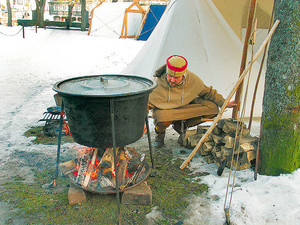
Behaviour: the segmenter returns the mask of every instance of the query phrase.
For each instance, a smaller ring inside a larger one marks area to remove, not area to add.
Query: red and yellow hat
[[[186,59],[182,56],[176,55],[172,55],[166,60],[167,68],[167,73],[171,76],[175,77],[179,77],[184,75],[186,71],[188,63]]]

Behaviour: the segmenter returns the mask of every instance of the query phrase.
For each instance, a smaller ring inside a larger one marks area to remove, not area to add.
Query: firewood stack
[[[230,154],[234,147],[234,160],[236,160],[238,154],[239,156],[236,170],[241,170],[250,168],[253,163],[255,162],[257,145],[258,145],[258,137],[250,137],[250,130],[246,128],[246,125],[241,122],[238,126],[238,121],[232,119],[220,120],[217,125],[201,146],[197,152],[209,163],[215,163],[220,167],[221,162],[227,158]],[[196,129],[187,131],[183,141],[183,145],[187,148],[194,149],[199,141],[209,128],[209,126],[203,126],[199,125]],[[226,167],[230,168],[231,162],[231,157],[226,163]],[[240,129],[236,132],[238,127]]]

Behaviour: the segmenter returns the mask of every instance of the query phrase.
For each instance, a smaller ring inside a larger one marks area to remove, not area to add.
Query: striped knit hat
[[[188,63],[186,59],[182,56],[176,55],[172,55],[166,60],[167,68],[167,73],[171,76],[175,77],[179,77],[185,74],[187,67]]]

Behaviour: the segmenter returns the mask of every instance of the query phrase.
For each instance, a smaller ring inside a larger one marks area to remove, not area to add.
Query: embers
[[[150,169],[148,165],[145,161],[145,155],[139,155],[133,147],[121,147],[116,149],[117,161],[117,166],[115,166],[113,148],[107,148],[104,152],[103,156],[101,157],[102,153],[98,154],[101,149],[86,147],[79,150],[79,157],[73,160],[60,164],[60,167],[64,175],[68,176],[73,184],[91,192],[106,193],[114,193],[116,190],[116,173],[115,168],[117,168],[117,177],[119,189],[122,191],[127,188],[132,187],[144,180],[149,175]]]

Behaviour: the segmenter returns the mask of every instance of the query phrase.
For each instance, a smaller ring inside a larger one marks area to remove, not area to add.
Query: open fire
[[[79,155],[76,159],[60,164],[60,167],[64,175],[68,176],[71,182],[75,185],[88,191],[100,193],[116,193],[116,167],[117,169],[119,191],[123,191],[138,184],[145,179],[146,179],[150,172],[150,169],[145,160],[145,155],[143,154],[140,156],[133,147],[120,147],[116,149],[117,163],[115,167],[113,148],[106,148],[103,154],[101,149],[89,147],[84,147],[77,149]]]

